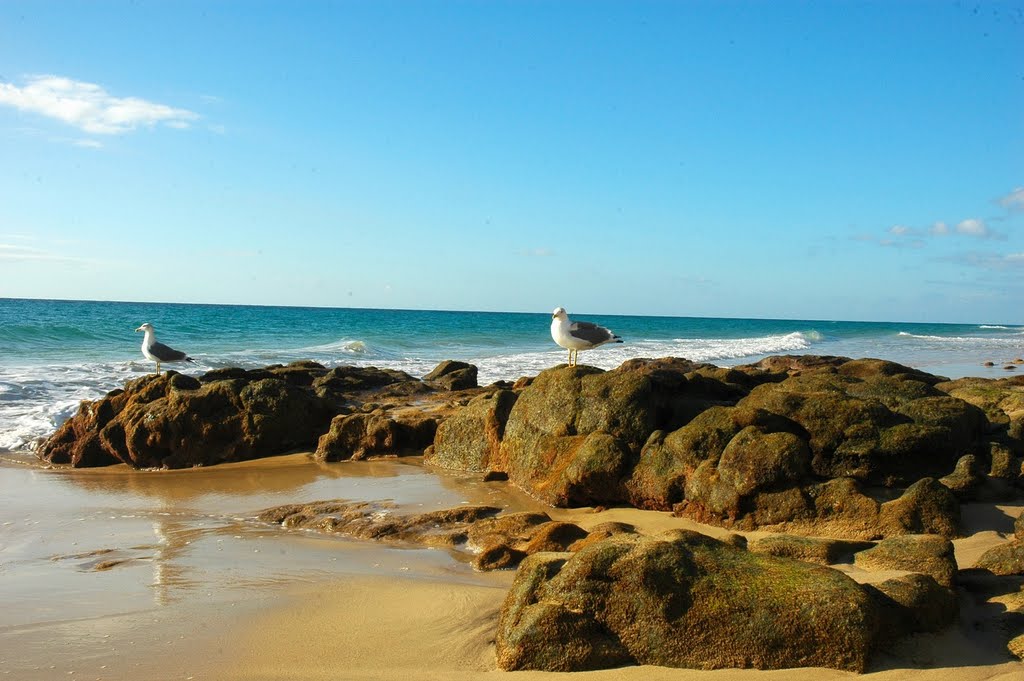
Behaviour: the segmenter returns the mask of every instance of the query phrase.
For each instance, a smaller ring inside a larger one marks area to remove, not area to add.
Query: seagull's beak
[[[140,327],[135,329],[135,332],[138,332],[143,330],[142,327]]]

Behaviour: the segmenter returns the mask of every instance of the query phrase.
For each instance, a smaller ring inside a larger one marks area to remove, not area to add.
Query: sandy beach
[[[826,669],[704,671],[641,667],[570,674],[497,671],[492,640],[498,613],[514,572],[474,573],[464,553],[321,536],[262,524],[253,519],[257,511],[277,504],[325,499],[391,500],[408,509],[429,510],[467,503],[486,503],[512,510],[545,510],[556,519],[570,520],[586,528],[611,520],[629,522],[645,534],[684,526],[715,536],[726,531],[656,512],[622,508],[557,510],[545,508],[502,482],[481,483],[477,476],[439,472],[424,467],[418,458],[324,464],[300,454],[184,471],[135,471],[121,466],[95,470],[45,469],[28,456],[6,454],[0,463],[0,480],[7,510],[1,531],[0,596],[6,606],[0,616],[0,675],[18,679],[441,679],[478,677],[689,680],[776,679],[849,679],[858,675]],[[903,642],[893,654],[878,655],[865,678],[964,681],[1023,678],[1024,664],[1010,661],[998,633],[984,626],[985,607],[962,591],[960,624],[939,635],[917,635]],[[960,568],[970,566],[984,550],[1004,540],[1022,506],[972,504],[964,508],[965,537],[955,542]],[[888,575],[866,572],[848,565],[839,567],[859,581],[872,581]],[[1003,531],[976,531],[993,523]]]

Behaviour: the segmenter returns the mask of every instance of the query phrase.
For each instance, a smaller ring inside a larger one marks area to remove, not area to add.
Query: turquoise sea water
[[[94,399],[155,368],[139,352],[143,334],[133,332],[143,321],[154,324],[159,341],[188,353],[197,362],[170,366],[193,375],[224,366],[254,367],[309,358],[330,366],[346,364],[387,366],[421,376],[445,358],[469,361],[479,366],[481,383],[533,374],[567,360],[565,351],[554,345],[549,334],[550,310],[537,314],[62,301],[0,299],[0,449],[30,448],[73,413],[81,399]],[[1001,366],[1024,353],[1024,327],[995,325],[619,316],[570,312],[571,317],[601,323],[618,333],[626,342],[581,353],[581,362],[608,369],[634,357],[676,356],[725,366],[747,362],[772,354],[830,354],[888,359],[950,377],[977,375],[1000,377],[1008,374]],[[985,360],[996,362],[994,369],[981,366]]]

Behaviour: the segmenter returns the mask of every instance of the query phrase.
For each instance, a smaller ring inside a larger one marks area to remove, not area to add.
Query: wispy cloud
[[[14,244],[6,244],[0,243],[0,260],[15,261],[50,261],[73,262],[86,262],[86,259],[73,256],[68,256],[48,251],[38,248]]]
[[[48,263],[60,266],[124,267],[124,263],[100,258],[84,257],[77,255],[69,255],[58,250],[51,250],[49,243],[43,244],[44,248],[14,243],[10,243],[16,235],[7,235],[9,243],[0,243],[0,264],[5,262],[10,264],[25,263],[36,263],[42,266]],[[61,243],[55,240],[54,244]]]
[[[530,257],[551,257],[556,255],[555,252],[547,248],[530,248],[519,251],[519,256]]]
[[[956,233],[979,238],[993,238],[994,234],[987,226],[983,220],[976,218],[970,218],[959,222],[955,227]]]
[[[1024,211],[1024,187],[1018,187],[998,200],[999,205],[1011,212],[1015,212]]]
[[[26,77],[26,83],[20,87],[11,83],[0,83],[0,104],[35,113],[58,120],[91,134],[110,135],[126,133],[141,127],[152,127],[161,124],[175,128],[186,128],[201,117],[194,112],[134,97],[114,97],[99,85],[54,75],[38,75]]]
[[[1024,252],[1004,254],[970,252],[951,257],[953,261],[992,271],[1000,271],[1024,269]]]

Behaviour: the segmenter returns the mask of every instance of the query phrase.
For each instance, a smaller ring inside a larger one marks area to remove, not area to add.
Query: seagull
[[[148,359],[156,362],[156,372],[160,373],[160,362],[166,362],[187,361],[192,362],[194,361],[183,352],[176,350],[156,341],[154,327],[148,322],[143,324],[135,330],[136,332],[143,331],[145,334],[141,347],[143,355]]]
[[[569,351],[569,366],[576,366],[578,358],[578,351],[582,349],[591,349],[610,342],[617,343],[623,342],[621,338],[608,329],[593,323],[583,321],[577,322],[570,321],[564,308],[558,307],[553,312],[551,326],[551,335],[555,343]]]

